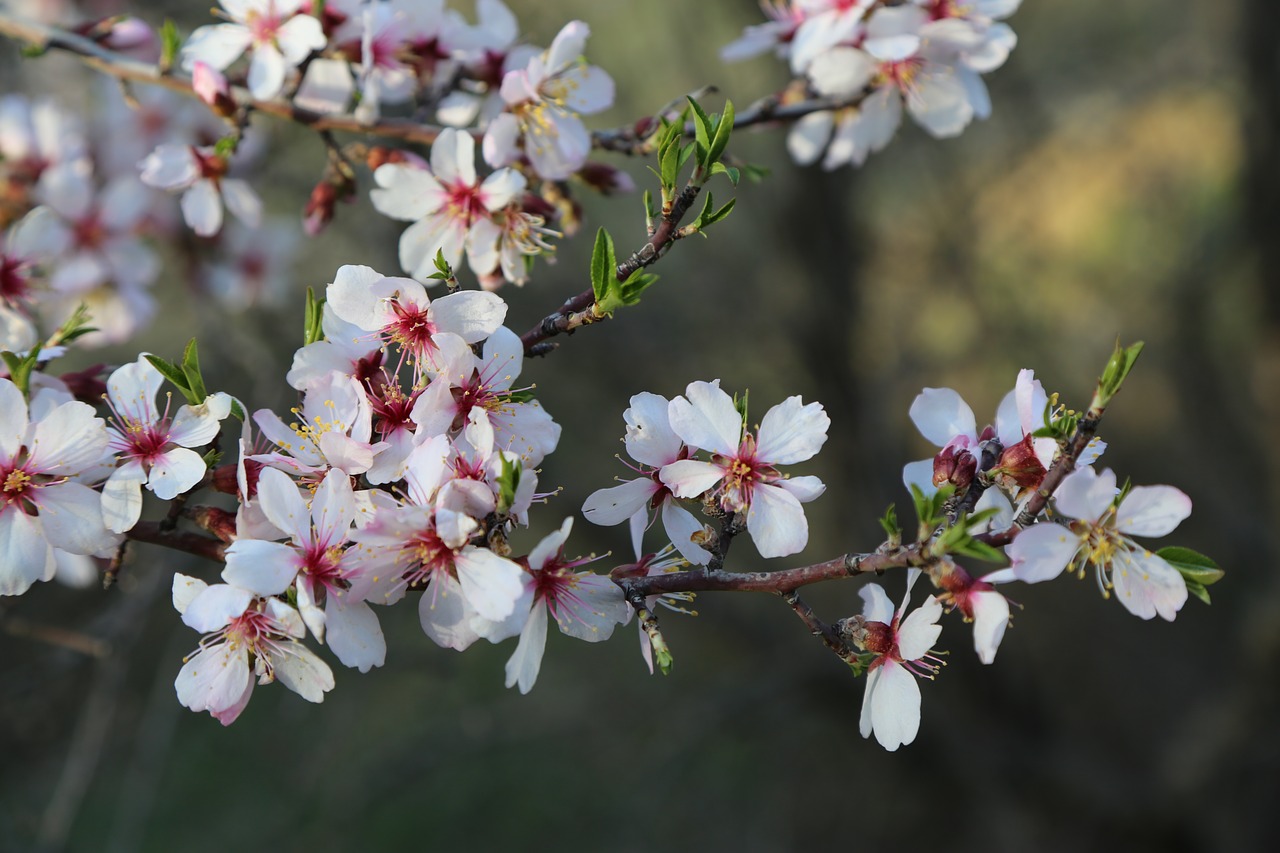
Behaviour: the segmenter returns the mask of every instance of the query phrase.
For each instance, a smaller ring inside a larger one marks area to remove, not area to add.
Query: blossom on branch
[[[226,177],[228,166],[225,158],[215,153],[213,148],[200,148],[193,146],[166,144],[158,146],[140,165],[142,183],[171,192],[182,191],[181,206],[185,221],[200,236],[209,237],[219,232],[223,219],[223,204],[246,226],[255,228],[261,223],[262,201],[245,180]]]
[[[283,90],[287,74],[298,66],[312,51],[322,49],[327,42],[319,21],[310,15],[299,13],[304,0],[218,0],[228,23],[203,26],[194,31],[182,49],[183,70],[191,71],[196,61],[200,61],[222,72],[246,51],[252,49],[247,84],[254,99],[265,100],[276,97]]]

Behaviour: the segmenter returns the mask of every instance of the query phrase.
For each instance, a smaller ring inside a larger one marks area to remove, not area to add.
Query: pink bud
[[[234,111],[234,102],[231,97],[228,81],[222,73],[202,61],[197,61],[193,64],[192,75],[192,88],[199,98],[221,115],[227,115]]]
[[[100,39],[100,43],[106,47],[126,54],[143,62],[157,62],[160,57],[160,48],[159,41],[153,29],[141,19],[127,15],[112,22],[110,27]]]

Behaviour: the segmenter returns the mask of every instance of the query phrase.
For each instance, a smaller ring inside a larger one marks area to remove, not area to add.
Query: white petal
[[[314,522],[315,534],[318,541],[330,547],[343,543],[358,514],[357,507],[349,476],[340,470],[331,470],[316,490],[311,504],[311,517]]]
[[[787,556],[803,550],[808,541],[808,525],[799,501],[786,490],[765,484],[759,484],[755,487],[747,520],[747,527],[752,539],[761,555],[765,558]]]
[[[22,512],[15,507],[10,506],[0,509],[0,596],[23,594],[34,583],[43,577],[47,568],[53,561],[52,550],[44,538],[39,520]]]
[[[426,170],[401,164],[384,164],[375,171],[374,176],[379,188],[370,191],[370,198],[376,210],[386,216],[396,219],[411,221],[419,220],[442,206],[446,197],[443,189],[435,178]]]
[[[972,605],[974,621],[973,629],[975,650],[984,664],[990,664],[994,661],[998,647],[1007,628],[1009,620],[1009,602],[1003,595],[994,591],[984,591],[972,594],[970,598]]]
[[[505,666],[506,687],[517,686],[522,694],[527,694],[532,688],[538,676],[545,648],[547,628],[547,608],[540,603],[535,605],[521,633],[517,648]]]
[[[670,424],[674,432],[692,448],[704,449],[725,456],[736,456],[742,435],[742,419],[735,406],[731,397],[719,387],[719,379],[712,382],[693,382],[686,388],[686,397],[677,397],[670,402],[668,412]]]
[[[252,38],[250,30],[245,26],[229,23],[201,27],[195,30],[182,48],[183,69],[188,71],[192,69],[196,61],[201,61],[220,71],[225,69],[241,55],[250,45]]]
[[[221,198],[214,183],[206,178],[195,182],[181,197],[180,203],[184,219],[196,234],[207,237],[216,234],[221,228],[223,214]]]
[[[133,528],[139,519],[143,503],[141,486],[146,478],[146,473],[139,462],[134,461],[125,464],[116,470],[103,485],[101,496],[101,509],[104,525],[110,530],[116,533],[123,533]]]
[[[782,478],[774,480],[772,484],[777,486],[792,494],[796,499],[802,503],[810,502],[823,494],[826,489],[825,485],[817,476],[800,476],[802,477]]]
[[[386,648],[385,639],[377,617],[368,604],[362,601],[347,601],[341,596],[331,594],[326,607],[326,638],[329,646],[344,665],[366,672],[374,666],[382,666],[385,661]]]
[[[45,539],[54,547],[76,554],[86,555],[95,554],[111,544],[113,537],[106,529],[102,516],[101,497],[98,493],[81,484],[73,482],[65,482],[46,487],[41,491],[40,518]]]
[[[234,650],[229,643],[220,643],[202,650],[189,659],[179,672],[174,684],[179,703],[194,711],[208,711],[219,713],[235,706],[251,683],[246,650],[242,647]]]
[[[502,621],[511,615],[524,590],[524,571],[518,564],[497,555],[486,549],[467,547],[455,559],[458,580],[463,594],[472,608],[481,618],[491,621]]]
[[[849,47],[835,47],[814,58],[807,71],[807,75],[820,95],[841,99],[850,98],[862,92],[877,70],[877,63],[862,50]]]
[[[830,420],[821,403],[802,404],[800,396],[793,396],[768,411],[760,424],[757,457],[769,464],[793,464],[807,460],[816,455],[826,441]]]
[[[1055,492],[1054,497],[1056,509],[1061,513],[1069,517],[1089,521],[1096,521],[1110,508],[1117,494],[1115,473],[1108,468],[1100,473],[1091,468],[1077,468],[1063,480]]]
[[[1035,583],[1050,580],[1061,574],[1081,546],[1079,537],[1063,526],[1053,523],[1040,523],[1022,531],[1006,549],[1006,553],[1011,562],[1011,568],[1017,578],[1026,583]]]
[[[255,229],[261,222],[262,214],[262,201],[246,181],[235,179],[223,178],[220,183],[222,196],[228,210],[245,225]]]
[[[697,460],[680,460],[662,468],[660,472],[661,481],[679,498],[697,498],[720,482],[725,475],[724,469],[714,464]]]
[[[258,44],[251,58],[247,81],[248,87],[253,97],[259,100],[270,100],[280,94],[283,88],[287,66],[285,59],[277,48],[271,44]]]
[[[583,516],[596,525],[611,526],[627,520],[637,513],[647,509],[649,502],[659,487],[650,477],[643,477],[625,482],[620,485],[596,491],[587,498],[582,509]]]
[[[674,499],[666,499],[662,506],[662,518],[665,531],[678,552],[693,565],[705,565],[710,562],[712,555],[693,540],[694,535],[703,532],[704,526],[693,515],[682,507]]]
[[[920,692],[914,676],[902,666],[890,661],[879,668],[884,671],[874,685],[868,685],[871,694],[863,700],[871,702],[871,723],[877,740],[887,751],[895,751],[902,745],[911,743],[917,735],[920,721]]]
[[[283,471],[270,467],[261,469],[258,482],[257,499],[264,512],[273,525],[286,532],[299,544],[311,542],[311,516],[295,482]]]
[[[328,665],[301,643],[294,642],[283,644],[287,650],[284,654],[272,658],[276,679],[282,684],[308,701],[316,703],[322,702],[324,693],[332,689],[335,683],[332,672]]]
[[[935,445],[942,447],[958,436],[967,436],[976,442],[976,422],[972,410],[954,390],[949,388],[925,388],[915,399],[910,409],[910,417],[923,436]]]
[[[147,488],[163,500],[171,500],[193,488],[205,475],[207,467],[201,455],[192,450],[181,447],[176,447],[157,457],[153,464],[147,480]]]
[[[1190,498],[1174,486],[1134,486],[1117,509],[1116,522],[1117,529],[1127,534],[1154,537],[1164,536],[1171,532],[1190,515],[1192,507]]]
[[[859,589],[859,595],[864,600],[863,617],[870,622],[877,622],[887,625],[891,623],[895,612],[895,608],[883,588],[877,583],[868,583]]]
[[[422,593],[419,603],[419,616],[422,627],[427,636],[442,647],[454,649],[460,651],[464,650],[481,637],[472,624],[476,612],[469,605],[457,581],[448,577],[433,579],[428,589]]]
[[[811,165],[817,161],[825,149],[831,137],[834,121],[834,114],[830,111],[818,111],[805,116],[795,123],[786,138],[787,151],[796,163],[803,166]]]
[[[286,544],[250,539],[239,539],[226,550],[226,564],[221,577],[229,584],[264,597],[280,594],[294,581],[298,571],[298,552]]]
[[[1185,582],[1180,573],[1157,555],[1140,550],[1119,552],[1112,563],[1111,578],[1117,599],[1131,613],[1144,619],[1150,619],[1157,615],[1168,621],[1172,621],[1187,599],[1188,594]]]
[[[186,609],[182,614],[182,622],[195,630],[205,633],[216,631],[226,626],[235,618],[243,614],[253,600],[253,595],[251,591],[226,584],[216,584],[207,587],[187,603]]]
[[[932,594],[922,604],[903,619],[899,626],[897,639],[900,656],[905,660],[913,661],[924,657],[933,647],[941,632],[941,626],[936,624],[942,613],[942,606]]]
[[[276,41],[288,65],[297,67],[312,51],[324,48],[327,42],[320,21],[312,15],[298,14],[286,21],[278,30]],[[282,3],[276,2],[276,14],[285,14],[281,7]]]
[[[469,344],[477,343],[487,338],[500,327],[507,314],[507,306],[504,300],[496,294],[482,291],[471,291],[467,290],[444,296],[431,302],[431,313],[440,331],[456,334]]]
[[[643,391],[630,399],[630,406],[623,415],[626,426],[625,444],[629,455],[638,462],[655,467],[660,467],[676,460],[683,442],[670,426],[668,411],[670,401],[659,395]]]
[[[192,600],[206,589],[209,585],[202,580],[179,573],[175,573],[172,584],[172,602],[174,607],[180,614],[184,613]]]

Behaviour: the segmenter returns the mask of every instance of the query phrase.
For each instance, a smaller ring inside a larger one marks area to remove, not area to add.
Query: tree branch
[[[140,522],[124,534],[128,539],[153,544],[188,553],[218,562],[225,562],[225,553],[228,543],[192,532],[164,528],[164,522]]]

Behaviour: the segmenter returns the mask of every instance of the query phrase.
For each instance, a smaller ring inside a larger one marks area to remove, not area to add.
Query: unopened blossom
[[[327,42],[319,21],[313,16],[298,13],[304,0],[218,0],[229,22],[201,27],[194,31],[182,49],[183,68],[189,72],[198,60],[222,72],[247,50],[252,50],[247,83],[253,97],[261,100],[274,98],[281,93],[288,73],[297,67],[312,51],[322,49]]]
[[[414,278],[426,281],[436,271],[435,258],[441,252],[446,262],[456,268],[465,249],[477,275],[492,272],[492,262],[479,269],[474,264],[476,253],[490,252],[495,234],[490,229],[477,233],[475,227],[509,205],[524,190],[526,179],[513,169],[501,168],[480,181],[475,170],[473,138],[466,132],[447,127],[432,145],[430,171],[399,163],[382,164],[373,174],[380,188],[371,191],[371,200],[378,211],[392,218],[414,222],[399,238],[399,256],[402,269]]]
[[[438,434],[464,425],[473,410],[482,410],[492,425],[498,449],[517,453],[528,466],[536,466],[558,445],[561,429],[537,401],[521,399],[513,386],[522,369],[524,350],[520,337],[503,325],[485,340],[481,358],[476,358],[457,335],[440,336],[439,372],[415,403],[411,417],[429,434]]]
[[[308,507],[291,477],[277,469],[263,468],[259,476],[257,495],[261,508],[273,525],[288,534],[289,543],[240,538],[227,550],[224,580],[262,596],[278,595],[292,584],[297,592],[298,610],[316,640],[327,642],[342,663],[364,672],[385,662],[385,641],[376,615],[363,599],[371,584],[349,549],[349,536],[360,511],[348,475],[332,469],[316,489]]]
[[[942,603],[930,595],[919,608],[903,618],[910,599],[910,587],[919,573],[913,570],[904,599],[896,612],[882,587],[877,584],[868,584],[859,591],[865,603],[863,615],[866,632],[862,647],[876,656],[868,667],[860,721],[860,732],[864,738],[874,733],[877,741],[888,751],[895,751],[901,746],[913,742],[919,730],[921,697],[916,677],[933,678],[942,662],[931,651],[942,629],[937,623],[942,613]]]
[[[528,571],[524,580],[530,605],[516,650],[506,664],[506,687],[516,686],[522,694],[528,693],[536,682],[545,648],[548,617],[555,620],[562,633],[591,643],[609,639],[615,626],[630,619],[630,610],[619,588],[610,578],[589,572],[575,572],[587,559],[570,560],[564,556],[564,546],[572,527],[572,518],[567,518],[558,530],[548,535],[527,555]]]
[[[825,442],[830,421],[820,403],[803,404],[797,395],[768,410],[755,435],[747,430],[732,398],[719,387],[719,381],[690,383],[684,397],[677,397],[668,404],[671,430],[690,448],[708,450],[712,460],[680,459],[662,467],[659,478],[677,498],[696,498],[709,493],[726,513],[746,513],[747,529],[762,557],[778,557],[797,553],[807,545],[808,527],[801,504],[819,497],[826,488],[816,476],[790,478],[780,474],[774,466],[799,463],[815,456]]]
[[[230,116],[236,108],[236,103],[232,97],[229,83],[223,73],[202,61],[196,60],[192,65],[192,89],[203,102],[220,115]]]
[[[562,29],[546,52],[530,60],[526,67],[504,74],[500,92],[508,110],[490,123],[484,137],[484,158],[495,168],[517,162],[523,153],[539,176],[551,180],[565,180],[585,164],[591,149],[591,137],[578,116],[602,111],[613,103],[614,85],[611,77],[599,67],[587,65],[582,56],[590,29],[582,21],[572,21]]]
[[[652,522],[655,513],[660,511],[665,529],[674,546],[686,560],[695,565],[706,565],[712,555],[702,547],[700,541],[704,527],[694,516],[680,505],[659,475],[664,467],[690,455],[690,451],[671,427],[669,419],[669,401],[659,395],[645,392],[631,397],[629,408],[623,414],[626,425],[625,442],[628,454],[643,466],[637,470],[642,476],[593,493],[584,504],[582,512],[586,519],[596,524],[609,526],[629,521],[634,551],[641,554],[643,534]]]
[[[185,659],[174,685],[180,703],[193,711],[207,711],[224,726],[233,723],[247,705],[255,685],[278,681],[310,702],[322,702],[324,694],[335,686],[331,668],[299,641],[305,636],[305,625],[299,612],[277,597],[259,597],[252,591],[226,583],[211,585],[180,573],[174,575],[172,599],[185,624],[203,634],[199,648]]]
[[[74,400],[52,405],[29,405],[20,390],[8,379],[0,378],[0,595],[22,595],[35,581],[51,579],[56,568],[55,549],[81,555],[95,555],[118,540],[104,526],[100,495],[76,479],[101,465],[109,440],[105,425],[89,405]]]
[[[1099,473],[1091,468],[1079,468],[1064,479],[1053,495],[1056,514],[1075,521],[1039,523],[1021,532],[1007,548],[1013,574],[1023,582],[1034,583],[1052,579],[1070,567],[1081,572],[1092,565],[1103,597],[1109,597],[1112,589],[1126,610],[1146,620],[1158,615],[1171,622],[1187,599],[1187,587],[1181,574],[1164,559],[1135,542],[1130,536],[1155,537],[1170,534],[1191,512],[1191,501],[1185,493],[1168,485],[1134,487],[1117,503],[1116,475],[1109,468]]]
[[[181,206],[185,220],[197,234],[207,237],[216,234],[222,226],[223,204],[242,222],[253,229],[261,223],[262,201],[245,180],[226,177],[228,166],[226,160],[211,148],[166,144],[158,147],[140,164],[142,180],[145,184],[172,192],[182,191]]]

